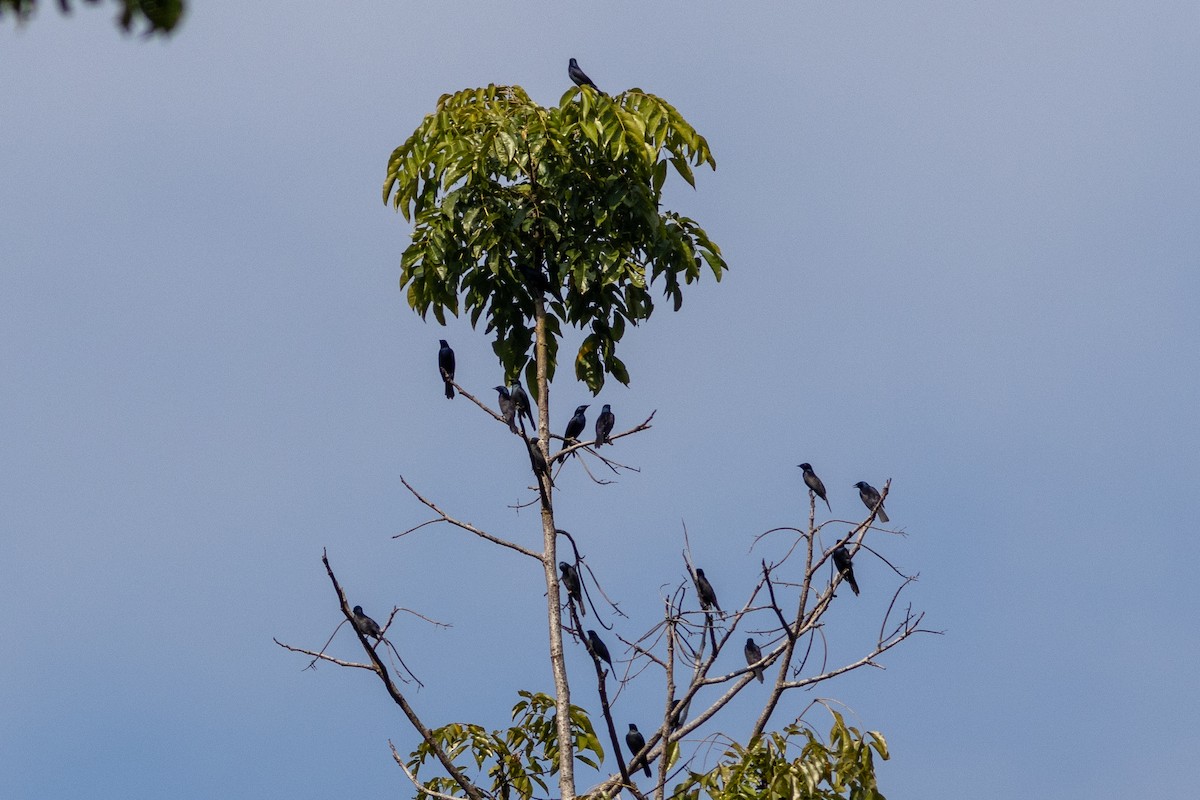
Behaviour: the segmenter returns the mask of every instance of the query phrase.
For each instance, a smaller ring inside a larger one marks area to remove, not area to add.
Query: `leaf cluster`
[[[765,797],[807,800],[885,800],[876,786],[873,751],[886,761],[889,757],[886,742],[880,733],[873,731],[862,732],[846,724],[841,714],[831,710],[834,720],[827,745],[809,728],[795,724],[756,740],[746,747],[735,744],[724,754],[722,763],[707,772],[690,774],[672,793],[673,800],[698,800],[702,793],[714,800],[760,800]]]
[[[119,26],[128,33],[137,25],[145,22],[147,35],[160,34],[165,35],[171,33],[181,20],[185,9],[185,0],[118,0],[121,6],[117,19]],[[6,10],[12,11],[19,21],[24,22],[31,17],[37,6],[37,0],[0,0],[0,18]],[[69,13],[71,9],[71,0],[57,0],[62,13]],[[93,5],[98,4],[101,0],[83,0],[86,4]]]
[[[507,378],[513,379],[532,359],[534,314],[545,307],[551,378],[563,324],[588,331],[575,357],[575,375],[597,394],[608,374],[628,385],[629,373],[615,351],[627,328],[648,319],[655,308],[650,286],[657,280],[677,311],[682,303],[682,285],[697,281],[706,267],[719,280],[727,266],[717,247],[693,219],[660,208],[662,189],[670,168],[694,187],[693,166],[716,165],[705,139],[665,100],[634,88],[611,98],[577,86],[563,95],[558,106],[545,107],[533,102],[520,86],[490,86],[441,96],[436,109],[390,157],[382,196],[415,225],[411,243],[403,254],[401,283],[411,307],[425,318],[430,311],[441,325],[449,314],[467,313],[474,327],[483,319]],[[530,365],[526,382],[536,384]]]
[[[545,779],[557,773],[559,768],[554,699],[547,694],[520,691],[522,699],[512,709],[513,725],[504,730],[487,732],[481,725],[453,723],[431,731],[434,743],[458,764],[464,757],[474,762],[475,769],[488,779],[475,781],[479,786],[488,786],[492,797],[508,800],[532,800],[535,785],[544,795],[548,789]],[[576,760],[597,769],[604,759],[603,748],[585,711],[577,706],[570,706],[570,720]],[[445,794],[462,796],[461,787],[449,777],[438,776],[422,781],[423,787]],[[409,765],[414,775],[418,775],[420,767],[435,753],[429,742],[422,741],[411,755]],[[430,795],[418,791],[417,800],[428,800]]]

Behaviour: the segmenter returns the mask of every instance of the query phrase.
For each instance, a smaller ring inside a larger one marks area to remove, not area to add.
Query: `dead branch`
[[[415,498],[439,515],[440,519],[434,521],[445,522],[498,545],[508,548],[539,561],[542,561],[542,555],[516,543],[493,535],[482,530],[475,526],[452,517],[444,511],[435,503],[425,498],[410,485],[402,475],[400,477],[401,482]],[[399,534],[392,537],[397,538],[406,534]]]

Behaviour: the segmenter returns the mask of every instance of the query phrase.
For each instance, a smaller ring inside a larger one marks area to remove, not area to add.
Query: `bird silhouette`
[[[569,59],[568,74],[571,80],[578,86],[588,86],[595,90],[602,95],[605,95],[579,66],[576,59],[573,57]]]
[[[595,657],[608,663],[610,669],[614,667],[607,647],[599,637],[594,630],[588,629],[587,635],[590,647]]]
[[[632,756],[636,757],[645,747],[645,741],[644,737],[634,724],[631,723],[625,738]],[[643,770],[647,778],[653,776],[648,762],[643,764]]]
[[[440,347],[438,355],[438,360],[439,370],[445,385],[445,397],[450,400],[456,395],[452,384],[455,374],[455,354],[445,339],[440,340]]]
[[[818,476],[814,473],[810,464],[803,463],[798,465],[803,471],[803,480],[810,490],[818,497],[826,502],[827,508],[831,514],[831,508],[827,499],[826,490],[823,483]]]
[[[615,424],[615,417],[611,410],[610,404],[605,404],[595,423],[596,447],[606,443],[611,444],[609,437]]]
[[[860,593],[854,576],[851,556],[845,546],[840,546],[833,551],[832,556],[835,568],[848,584],[856,596]]]
[[[718,604],[714,589],[706,577],[703,569],[696,568],[695,573],[695,583],[699,601],[702,609],[707,611],[710,608],[715,608],[718,612],[721,611]]]
[[[744,654],[748,664],[753,664],[761,660],[763,656],[759,646],[755,643],[753,638],[748,638],[744,648]],[[752,670],[754,675],[760,683],[764,683],[764,676],[762,667],[758,666]]]
[[[516,411],[514,402],[507,388],[503,386],[497,386],[493,388],[498,392],[498,399],[500,412],[503,419],[508,425],[510,429],[513,433],[517,433],[515,418]]]
[[[880,521],[886,523],[890,521],[881,503],[881,494],[873,487],[864,481],[859,481],[854,486],[859,489],[860,498],[867,508],[874,511],[878,504],[878,510],[877,515]]]
[[[586,616],[586,610],[582,598],[580,579],[576,568],[572,565],[564,561],[559,563],[559,568],[561,572],[561,581],[568,594],[569,599],[574,601],[578,606],[581,616]]]
[[[572,418],[569,421],[566,427],[564,435],[564,443],[569,446],[577,441],[577,437],[581,434],[586,425],[586,420],[585,411],[589,406],[585,404],[577,407]]]
[[[370,617],[365,614],[361,606],[356,606],[352,608],[353,622],[356,628],[365,636],[376,638],[377,640],[382,639],[382,632],[380,626]]]
[[[519,380],[514,380],[511,391],[511,395],[517,412],[518,418],[523,417],[528,418],[529,422],[531,426],[535,424],[531,412],[530,400]]]

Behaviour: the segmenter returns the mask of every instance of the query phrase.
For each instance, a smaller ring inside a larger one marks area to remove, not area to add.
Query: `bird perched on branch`
[[[613,666],[609,652],[606,646],[593,629],[588,629],[587,635],[591,650],[595,657],[608,663],[610,670]]]
[[[615,424],[615,417],[611,409],[610,404],[605,404],[595,423],[596,447],[606,443],[611,444],[609,437]]]
[[[573,57],[569,59],[568,74],[571,80],[578,86],[587,86],[593,89],[599,93],[605,95],[579,66],[576,59]]]
[[[761,660],[763,657],[761,650],[752,637],[747,639],[744,649],[744,654],[748,664],[753,664]],[[754,675],[760,683],[764,683],[764,676],[762,666],[753,668]]]
[[[586,610],[582,598],[580,578],[576,569],[574,566],[564,561],[559,563],[562,585],[566,589],[569,599],[575,602],[578,606],[581,616],[586,616]]]
[[[455,374],[455,355],[453,350],[448,344],[446,340],[441,339],[438,357],[439,370],[445,385],[445,398],[451,399],[456,395],[452,384]]]
[[[365,614],[361,606],[356,606],[352,608],[353,622],[355,626],[363,636],[376,638],[378,640],[382,639],[382,632],[380,626],[370,617]]]
[[[495,389],[498,393],[498,398],[500,412],[503,419],[508,425],[510,429],[513,433],[517,433],[515,418],[516,411],[514,402],[508,390],[503,386],[496,386]]]
[[[519,380],[514,380],[511,392],[512,399],[516,408],[518,418],[523,417],[527,418],[531,426],[535,424],[531,412],[530,400]]]
[[[632,756],[635,756],[645,748],[646,743],[644,737],[634,724],[631,723],[625,738]],[[653,776],[648,762],[643,764],[643,770],[647,778]]]
[[[564,445],[569,445],[576,442],[578,437],[582,432],[586,425],[586,420],[585,411],[589,406],[585,404],[577,407],[573,416],[567,424],[564,435]]]
[[[538,439],[531,437],[526,441],[532,468],[535,474],[544,476],[551,486],[555,485],[547,462],[542,452],[540,444]]]
[[[797,465],[803,470],[803,479],[808,488],[818,497],[826,502],[827,508],[831,512],[831,508],[827,499],[826,490],[820,478],[816,476],[810,464],[806,463]]]
[[[832,556],[834,565],[839,573],[849,585],[856,596],[860,593],[854,576],[851,556],[845,546],[840,546],[833,551]]]
[[[881,494],[873,487],[864,481],[859,481],[854,486],[859,489],[860,498],[867,508],[874,511],[878,504],[878,510],[877,515],[880,521],[886,523],[890,521],[881,503]]]
[[[695,573],[695,583],[698,597],[702,610],[706,611],[711,608],[715,608],[719,613],[721,610],[718,604],[714,589],[706,577],[703,569],[696,568]]]

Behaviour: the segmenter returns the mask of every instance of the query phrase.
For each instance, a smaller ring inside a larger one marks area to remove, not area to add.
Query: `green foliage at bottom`
[[[839,713],[833,712],[834,722],[827,745],[810,729],[793,724],[781,732],[773,732],[745,747],[734,744],[723,756],[720,765],[704,773],[693,773],[675,788],[671,796],[673,800],[698,800],[702,795],[715,800],[884,800],[875,783],[873,751],[886,761],[888,757],[886,742],[880,733],[873,731],[861,733],[855,728],[847,726]]]
[[[848,727],[840,714],[831,710],[834,720],[827,745],[809,728],[795,724],[752,742],[749,746],[731,745],[716,766],[705,772],[689,771],[670,793],[671,800],[815,800],[885,800],[875,784],[874,754],[885,760],[889,757],[886,743],[881,733]],[[559,770],[553,698],[545,694],[522,691],[512,713],[513,726],[490,732],[475,724],[453,723],[432,731],[434,740],[466,775],[491,796],[505,800],[532,800],[536,791],[539,797],[554,796],[547,783]],[[604,750],[584,709],[571,706],[571,724],[577,761],[599,770],[604,761]],[[421,781],[427,789],[456,797],[466,796],[451,778],[438,776]],[[416,776],[427,761],[439,766],[430,746],[423,741],[411,755],[409,765]],[[672,745],[671,763],[677,759],[678,745]],[[429,794],[419,791],[415,800],[429,800]]]
[[[432,731],[434,741],[479,786],[501,800],[532,800],[536,786],[542,797],[548,792],[547,779],[558,772],[558,749],[554,700],[547,694],[520,691],[521,699],[512,710],[513,725],[506,729],[489,732],[475,724],[453,723]],[[570,719],[576,760],[598,770],[604,759],[604,751],[587,714],[582,708],[571,706]],[[432,790],[458,797],[465,796],[458,784],[449,777],[439,776],[423,781],[423,785]],[[429,744],[423,741],[411,755],[409,766],[418,777],[421,766],[432,759],[434,766],[438,763]],[[417,800],[426,800],[430,795],[418,791]]]

